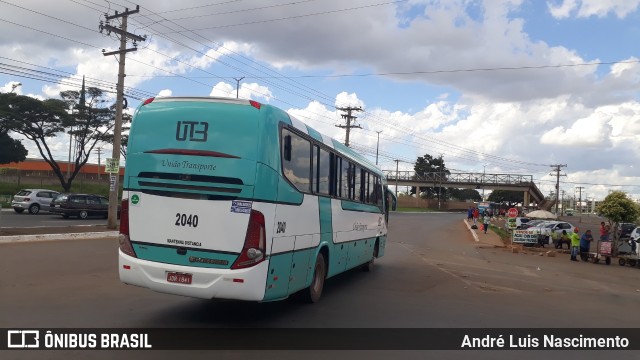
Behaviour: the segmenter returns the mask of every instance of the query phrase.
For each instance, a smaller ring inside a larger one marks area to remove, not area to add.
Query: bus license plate
[[[187,284],[191,284],[192,282],[192,274],[184,273],[169,272],[168,274],[167,272],[167,281],[171,283]]]

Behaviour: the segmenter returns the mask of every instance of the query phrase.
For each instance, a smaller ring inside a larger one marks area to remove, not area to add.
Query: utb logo
[[[186,141],[207,142],[208,122],[182,121],[178,121],[176,131],[176,140],[181,141]]]
[[[139,195],[135,194],[131,196],[131,202],[133,205],[137,205],[139,203],[140,199]]]

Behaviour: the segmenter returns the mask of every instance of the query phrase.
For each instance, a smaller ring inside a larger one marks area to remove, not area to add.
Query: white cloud
[[[172,96],[172,90],[169,89],[165,89],[158,92],[157,97],[168,97]]]
[[[573,16],[580,18],[585,18],[593,16],[600,17],[604,17],[613,12],[619,18],[623,18],[636,10],[640,4],[640,0],[561,0],[559,3],[556,1],[547,2],[548,8],[553,17],[559,19],[567,18]]]

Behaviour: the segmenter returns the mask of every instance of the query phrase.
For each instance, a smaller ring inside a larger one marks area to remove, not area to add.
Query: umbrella
[[[526,214],[527,217],[537,219],[557,219],[556,215],[548,211],[544,210],[536,210]]]

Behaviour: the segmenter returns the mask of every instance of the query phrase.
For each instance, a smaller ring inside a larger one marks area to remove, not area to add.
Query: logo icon
[[[131,203],[134,205],[136,205],[140,202],[140,198],[138,194],[133,194],[131,197]]]
[[[184,121],[178,121],[176,131],[176,140],[181,141],[185,141],[206,142],[208,133],[208,122]]]
[[[8,348],[39,348],[39,330],[8,330]]]

